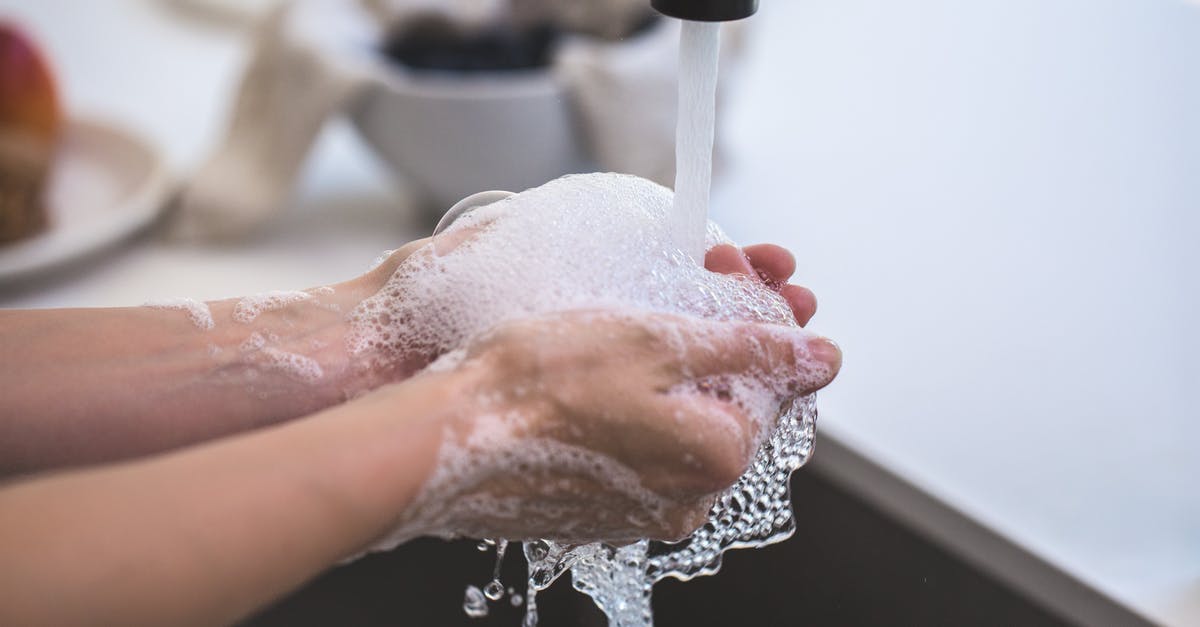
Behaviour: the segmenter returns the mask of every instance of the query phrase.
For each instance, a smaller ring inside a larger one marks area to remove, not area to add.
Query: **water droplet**
[[[530,544],[527,550],[527,554],[531,560],[538,561],[545,559],[549,553],[549,548],[546,542],[542,540],[537,540]]]
[[[536,627],[538,622],[538,612],[536,598],[537,590],[531,587],[528,591],[528,596],[526,600],[526,612],[522,622],[522,627]]]
[[[504,596],[505,590],[501,582],[497,580],[493,580],[484,587],[483,592],[487,599],[493,601],[497,601]]]
[[[499,585],[500,574],[508,543],[508,541],[503,539],[496,541],[496,549],[497,547],[496,560],[493,570],[493,580]]]
[[[463,607],[464,611],[469,617],[476,618],[484,617],[488,615],[488,607],[487,600],[481,590],[475,586],[471,585],[466,587]]]

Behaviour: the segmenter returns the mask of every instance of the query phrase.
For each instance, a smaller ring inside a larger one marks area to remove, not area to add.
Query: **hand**
[[[345,339],[350,330],[344,314],[384,288],[399,266],[413,254],[447,254],[477,234],[475,229],[460,229],[450,231],[435,239],[427,238],[411,242],[394,252],[377,267],[357,278],[335,286],[333,292],[278,311],[268,312],[255,321],[253,333],[282,339],[280,347],[284,352],[312,356],[328,375],[318,387],[308,386],[318,391],[323,400],[291,413],[302,413],[355,397],[380,386],[404,380],[423,369],[437,355],[353,354],[347,351]],[[804,325],[815,315],[816,299],[809,289],[787,283],[797,266],[790,251],[776,245],[761,244],[741,249],[728,245],[716,245],[707,254],[706,265],[711,271],[729,274],[742,274],[762,282],[779,293],[791,307],[798,324]],[[269,351],[265,354],[243,352],[231,356],[243,363],[241,367],[260,368],[258,362],[274,357]],[[256,390],[271,390],[269,381],[261,377],[256,385]],[[241,335],[249,337],[252,329],[244,329]]]
[[[775,419],[781,401],[828,385],[840,366],[841,355],[834,344],[795,328],[745,323],[722,323],[658,314],[628,314],[594,311],[574,312],[507,324],[474,344],[456,373],[473,381],[458,398],[439,465],[422,498],[408,515],[409,533],[455,534],[474,537],[543,538],[575,541],[681,537],[703,522],[714,496],[741,476]],[[743,394],[733,399],[699,383],[709,380],[747,375],[769,384],[759,396]]]
[[[747,247],[741,250],[731,245],[723,244],[714,247],[708,251],[705,261],[706,269],[723,274],[739,274],[756,277],[776,291],[789,303],[799,325],[805,326],[815,314],[817,305],[815,295],[808,289],[800,286],[786,283],[794,273],[796,266],[794,256],[787,250],[774,244],[762,244]]]
[[[785,248],[772,244],[759,244],[740,249],[730,244],[720,244],[707,251],[705,262],[706,269],[723,274],[740,274],[756,278],[775,290],[789,303],[799,326],[805,326],[815,314],[817,306],[815,295],[807,287],[786,283],[796,270],[795,257]],[[434,238],[423,238],[409,243],[394,252],[381,264],[369,272],[345,284],[346,292],[353,304],[361,301],[383,288],[399,266],[412,254],[432,244]],[[402,366],[394,368],[390,375],[376,380],[376,384],[401,380],[427,365],[429,356],[411,356]],[[436,254],[445,254],[472,237],[477,231],[467,229],[448,232],[436,240]]]

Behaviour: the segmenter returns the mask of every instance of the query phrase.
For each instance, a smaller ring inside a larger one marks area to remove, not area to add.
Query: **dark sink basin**
[[[762,549],[729,551],[720,574],[683,583],[668,579],[654,588],[655,626],[943,626],[1006,626],[1117,625],[1136,627],[1150,623],[887,472],[830,437],[822,437],[813,461],[792,477],[792,499],[799,527],[790,541]],[[247,627],[372,626],[520,626],[523,610],[502,599],[485,619],[469,619],[462,611],[464,585],[483,586],[492,576],[493,552],[480,553],[475,542],[443,542],[426,539],[334,569],[246,622]],[[538,597],[542,626],[606,626],[605,616],[563,579]],[[524,562],[514,550],[504,566],[504,583],[524,595]]]
[[[654,589],[655,624],[661,627],[720,625],[1019,625],[1024,627],[1080,624],[992,575],[903,524],[822,471],[819,465],[796,472],[792,484],[799,529],[786,543],[759,550],[727,552],[722,573],[686,583],[666,580]],[[474,542],[421,541],[332,570],[243,624],[250,626],[430,626],[453,625],[518,627],[523,611],[502,600],[485,619],[467,619],[461,608],[466,584],[484,585],[491,577],[492,553],[479,553]],[[543,626],[605,625],[603,615],[562,580],[538,598]],[[524,594],[524,564],[516,554],[506,562],[504,582]]]

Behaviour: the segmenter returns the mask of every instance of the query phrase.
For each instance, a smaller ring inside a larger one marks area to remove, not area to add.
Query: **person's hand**
[[[705,266],[708,270],[724,274],[740,274],[757,278],[781,294],[791,306],[799,325],[805,326],[815,314],[817,306],[814,294],[808,288],[788,283],[796,269],[795,258],[789,250],[774,244],[760,244],[740,248],[727,244],[720,244],[706,251]],[[358,295],[369,295],[383,287],[402,262],[415,252],[430,244],[434,239],[425,238],[408,243],[394,252],[380,265],[350,283]],[[438,242],[439,254],[445,254],[476,233],[470,230],[450,232]]]
[[[815,314],[817,306],[815,295],[808,288],[788,283],[797,268],[794,256],[785,248],[772,244],[761,244],[740,248],[727,244],[713,246],[707,253],[704,266],[711,271],[726,274],[741,274],[761,281],[781,295],[790,306],[799,325],[804,327]],[[446,254],[475,235],[477,231],[468,228],[449,232],[438,238],[425,238],[411,242],[396,250],[377,267],[359,277],[340,286],[339,291],[347,302],[346,310],[382,289],[400,265],[411,255],[428,247],[437,254]],[[380,372],[380,362],[375,359],[375,371],[367,374],[371,386],[402,380],[427,365],[433,356],[414,355],[382,367],[387,372]]]
[[[470,347],[466,360],[453,371],[473,382],[460,394],[440,465],[407,524],[416,533],[516,538],[540,537],[570,541],[679,538],[701,524],[716,494],[733,483],[743,472],[776,419],[781,403],[829,384],[840,368],[841,354],[835,345],[797,328],[746,323],[722,323],[665,315],[592,311],[566,313],[504,325]],[[733,394],[709,383],[735,380],[752,376],[760,391]]]
[[[759,244],[740,249],[731,245],[723,244],[711,248],[706,255],[705,264],[706,268],[714,272],[725,274],[739,274],[756,277],[777,292],[788,302],[799,325],[805,326],[815,314],[817,305],[815,296],[808,288],[788,283],[797,268],[794,256],[785,248],[772,244]]]

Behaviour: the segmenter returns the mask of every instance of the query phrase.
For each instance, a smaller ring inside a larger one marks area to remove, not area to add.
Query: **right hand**
[[[797,328],[747,323],[721,323],[669,315],[581,311],[506,324],[473,345],[456,369],[471,381],[442,444],[460,449],[446,455],[409,519],[419,532],[477,537],[541,538],[574,541],[681,538],[702,524],[715,496],[742,475],[765,436],[773,429],[781,403],[829,384],[840,367],[841,355],[835,344]],[[748,404],[722,382],[743,375],[771,383]]]

